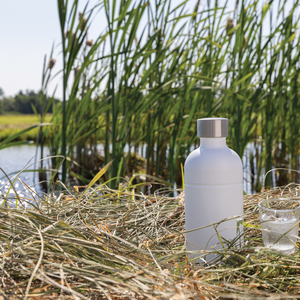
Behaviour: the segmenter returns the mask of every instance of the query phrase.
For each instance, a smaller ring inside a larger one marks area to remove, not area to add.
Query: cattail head
[[[242,51],[244,52],[247,42],[247,38],[245,37],[243,38],[243,42]]]
[[[68,29],[65,33],[65,38],[66,40],[69,36],[70,30]]]
[[[89,40],[86,40],[86,46],[92,47],[93,45],[93,39]]]
[[[77,75],[79,71],[79,67],[76,67],[74,70],[74,77],[76,78]]]
[[[48,70],[49,68],[51,70],[55,64],[56,60],[52,58],[49,60],[48,66]]]
[[[227,20],[226,27],[226,31],[228,36],[231,37],[233,33],[232,29],[234,28],[234,19],[232,18],[228,18]]]
[[[79,13],[79,21],[81,25],[80,26],[80,30],[82,31],[86,31],[87,29],[87,25],[86,27],[87,23],[87,20],[83,15],[82,13]]]
[[[70,44],[72,44],[75,37],[75,33],[73,30],[71,36],[70,35],[70,30],[67,30],[65,33],[65,38],[70,40],[68,42],[70,46]],[[69,38],[70,36],[70,39]]]

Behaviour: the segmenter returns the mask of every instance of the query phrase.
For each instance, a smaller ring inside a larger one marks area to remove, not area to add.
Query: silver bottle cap
[[[217,137],[227,137],[228,135],[228,119],[226,118],[203,118],[197,120],[197,134],[199,138],[204,137],[208,138]]]

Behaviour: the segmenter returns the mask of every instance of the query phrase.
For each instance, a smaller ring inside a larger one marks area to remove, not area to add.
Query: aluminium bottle
[[[240,219],[243,214],[243,167],[240,157],[232,150],[227,147],[226,142],[226,138],[228,135],[228,119],[224,118],[206,118],[197,120],[197,133],[200,138],[200,147],[194,151],[187,157],[184,168],[185,189],[186,251],[206,250],[221,249],[223,246],[228,247],[227,242],[235,242],[235,245],[242,244],[242,230],[239,223]],[[205,256],[202,254],[188,254],[189,259],[198,257],[197,262],[201,263],[211,259],[217,258],[215,254],[209,254]],[[233,218],[230,220],[224,221],[219,224],[217,223],[228,218]],[[220,237],[223,245],[220,243]]]

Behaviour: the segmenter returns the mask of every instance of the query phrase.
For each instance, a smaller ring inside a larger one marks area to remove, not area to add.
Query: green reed
[[[146,146],[144,153],[145,160],[143,172],[181,185],[181,165],[192,148],[198,145],[196,134],[196,119],[202,117],[219,116],[229,118],[230,130],[228,144],[242,157],[249,143],[254,143],[254,150],[250,157],[251,169],[258,177],[252,179],[253,189],[260,190],[260,176],[262,172],[283,165],[297,169],[299,161],[299,120],[298,115],[299,59],[298,0],[288,6],[286,2],[238,1],[234,11],[229,11],[227,1],[224,7],[218,6],[217,1],[204,3],[197,1],[184,1],[175,8],[171,1],[126,1],[106,0],[93,7],[88,7],[79,15],[77,0],[71,2],[58,0],[58,9],[60,18],[63,67],[61,74],[63,85],[63,100],[61,105],[55,105],[52,126],[43,128],[44,142],[50,146],[52,154],[61,154],[66,157],[61,178],[65,182],[67,173],[83,181],[93,176],[101,166],[112,160],[111,172],[106,179],[111,179],[112,186],[119,184],[114,178],[137,172],[138,150]],[[89,29],[94,19],[100,16],[107,28],[90,44],[88,38]],[[105,155],[100,160],[97,148],[98,143],[104,143]],[[277,181],[289,177],[285,174],[276,177]],[[130,148],[127,154],[124,150],[126,145]],[[271,176],[265,184],[271,185]]]

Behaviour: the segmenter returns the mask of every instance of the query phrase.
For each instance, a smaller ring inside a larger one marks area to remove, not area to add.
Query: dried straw
[[[257,204],[260,198],[298,196],[298,186],[291,186],[283,191],[279,189],[266,191],[258,195],[244,196],[244,229],[245,239],[244,248],[212,250],[220,256],[216,262],[205,265],[198,265],[187,260],[184,242],[184,193],[176,197],[169,197],[169,190],[161,189],[152,195],[136,194],[133,188],[126,186],[119,190],[112,190],[103,185],[80,192],[76,189],[66,188],[65,192],[56,195],[52,193],[22,208],[2,207],[0,223],[1,279],[0,298],[7,299],[187,299],[299,299],[300,279],[300,266],[299,251],[292,255],[283,255],[264,248],[259,227]],[[23,197],[22,203],[29,201]]]

